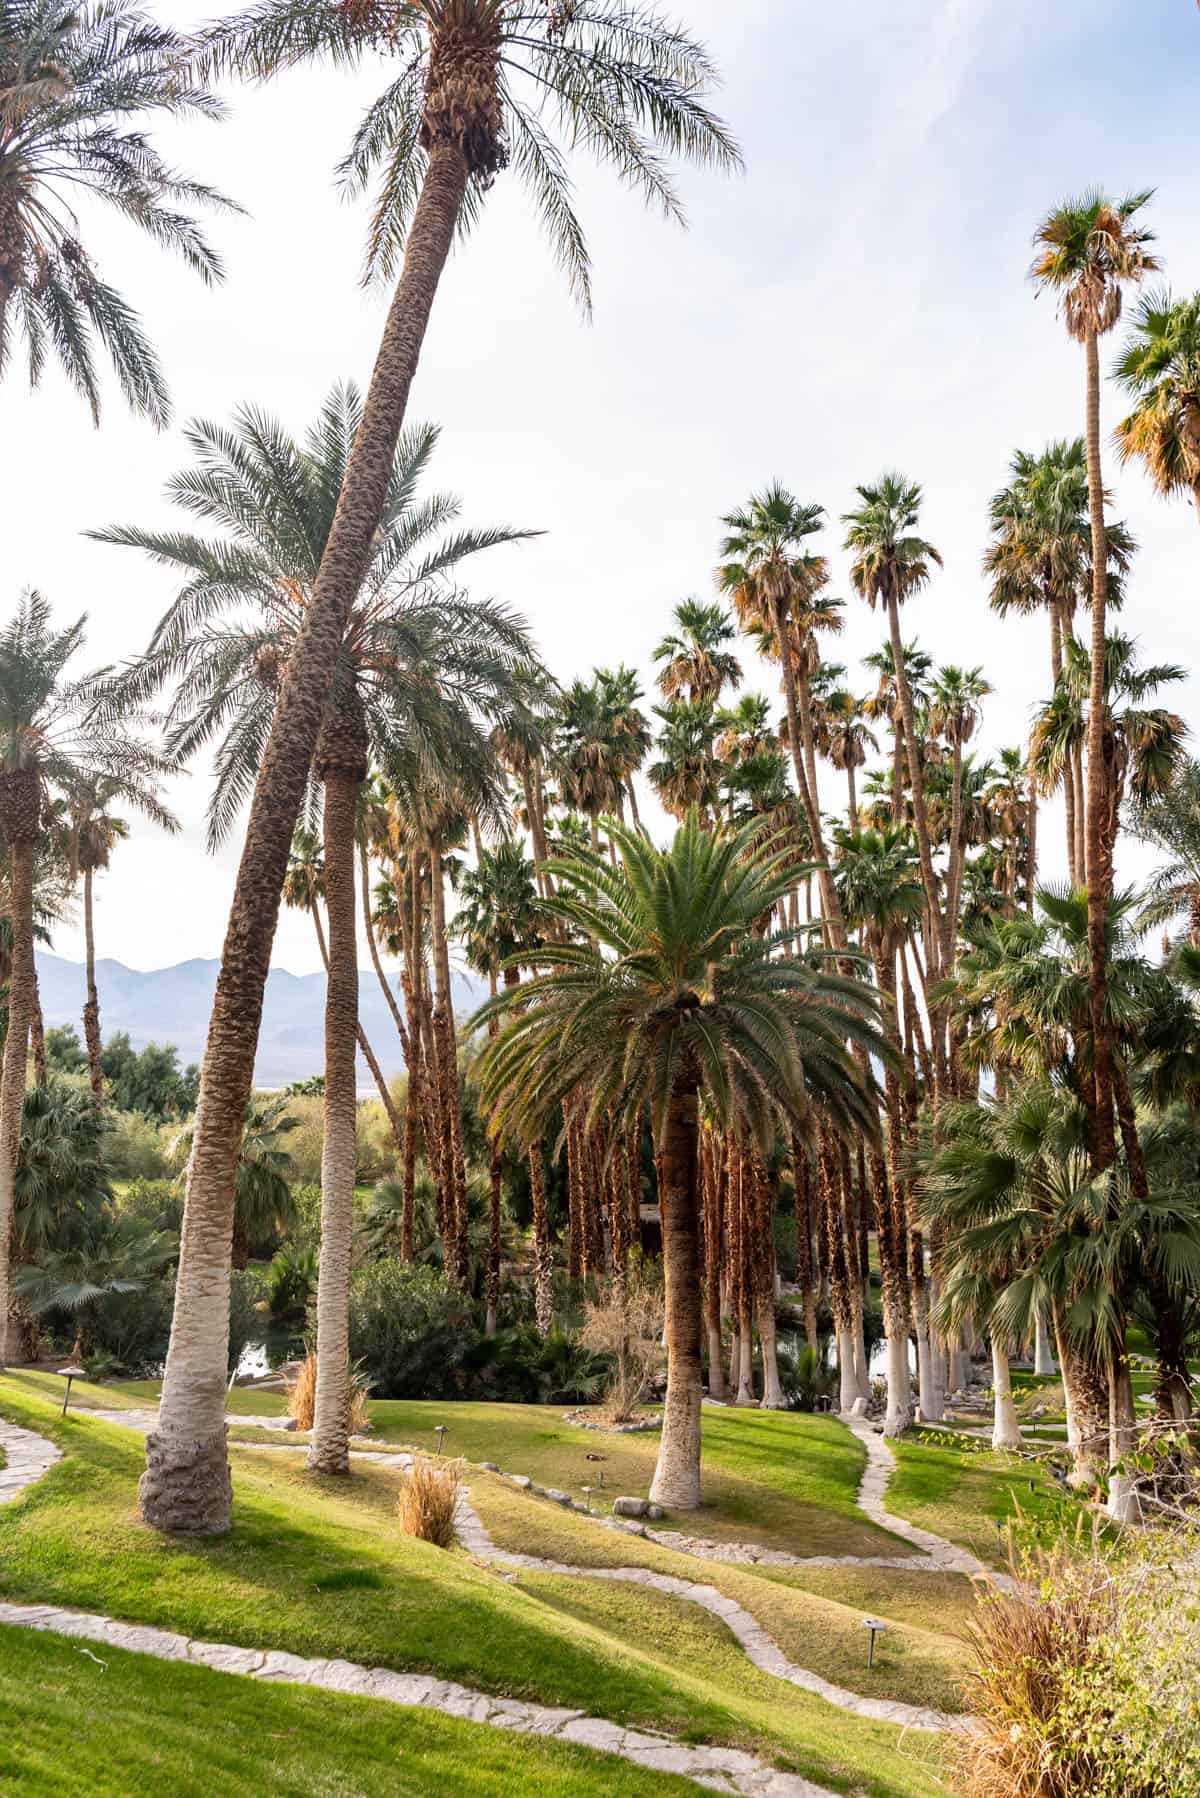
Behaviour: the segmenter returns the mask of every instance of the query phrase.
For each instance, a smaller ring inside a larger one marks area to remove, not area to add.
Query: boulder
[[[613,1503],[613,1514],[618,1517],[631,1518],[642,1518],[653,1514],[652,1509],[647,1500],[633,1496],[618,1496]]]

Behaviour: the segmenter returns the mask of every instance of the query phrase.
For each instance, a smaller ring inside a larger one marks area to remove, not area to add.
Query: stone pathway
[[[6,1462],[0,1469],[0,1505],[15,1500],[25,1488],[43,1475],[62,1456],[57,1447],[40,1436],[0,1419],[0,1446],[5,1450]]]

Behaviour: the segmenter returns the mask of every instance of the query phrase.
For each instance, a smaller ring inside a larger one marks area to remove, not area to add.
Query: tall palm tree
[[[1070,338],[1084,345],[1086,376],[1086,448],[1092,547],[1091,683],[1088,736],[1086,863],[1092,963],[1092,995],[1100,1133],[1096,1146],[1097,1168],[1107,1167],[1116,1153],[1109,1099],[1112,1051],[1107,1022],[1104,926],[1113,880],[1111,849],[1105,847],[1104,817],[1109,803],[1104,756],[1108,562],[1101,458],[1099,337],[1113,329],[1121,315],[1123,285],[1139,282],[1160,265],[1147,247],[1154,237],[1136,219],[1152,196],[1148,190],[1114,201],[1097,189],[1059,206],[1044,219],[1035,234],[1036,255],[1030,274],[1040,290],[1054,291]]]
[[[615,669],[597,669],[596,678],[601,698],[607,713],[608,761],[611,773],[617,783],[618,816],[624,817],[624,799],[629,801],[631,818],[636,828],[640,825],[634,776],[641,767],[652,745],[652,732],[648,721],[639,704],[643,696],[636,672],[622,664]]]
[[[677,700],[653,710],[662,725],[655,745],[659,759],[649,767],[648,776],[666,810],[681,821],[695,808],[703,824],[716,814],[719,798],[719,768],[715,751],[715,716],[710,702]]]
[[[916,832],[926,899],[933,927],[932,940],[946,960],[949,950],[933,862],[912,690],[907,675],[899,618],[899,607],[928,583],[932,565],[941,566],[941,556],[931,543],[917,534],[922,493],[920,486],[895,473],[885,473],[877,482],[858,486],[859,506],[842,518],[847,527],[846,546],[855,555],[850,574],[853,586],[872,608],[881,603],[886,610],[892,654],[892,667],[903,725]]]
[[[94,901],[94,876],[108,868],[113,848],[128,837],[128,824],[109,809],[120,793],[107,779],[94,775],[80,780],[70,793],[69,820],[71,859],[82,878],[86,992],[83,1021],[91,1090],[98,1104],[103,1099],[104,1078],[101,1066],[101,1037],[98,993],[95,970]],[[172,833],[179,829],[178,820],[164,807],[156,804],[151,814],[160,827]]]
[[[719,590],[730,596],[743,627],[772,639],[780,662],[787,710],[788,737],[798,790],[805,811],[822,894],[823,910],[836,947],[844,941],[836,888],[828,862],[821,821],[815,771],[815,737],[808,682],[813,663],[808,656],[812,620],[805,615],[828,578],[827,560],[804,549],[805,541],[822,527],[824,507],[802,503],[775,481],[743,507],[723,517],[726,533],[720,548],[721,562],[716,575]]]
[[[35,867],[44,840],[47,805],[51,793],[70,794],[83,782],[105,782],[105,792],[162,823],[168,818],[158,799],[159,781],[168,764],[136,734],[140,720],[134,708],[117,704],[105,690],[106,670],[80,680],[67,675],[68,667],[84,644],[85,616],[59,631],[52,627],[49,603],[39,593],[24,594],[13,616],[0,632],[0,827],[9,857],[9,897],[12,937],[7,1029],[0,1082],[0,1366],[5,1357],[9,1294],[8,1276],[14,1178],[25,1084],[30,1025],[35,1003]]]
[[[735,639],[735,628],[724,606],[689,598],[680,602],[673,611],[674,629],[666,634],[653,652],[653,659],[661,665],[657,681],[665,700],[682,699],[718,704],[727,686],[736,689],[741,682],[742,668],[733,652],[722,647]]]
[[[451,496],[419,494],[438,433],[422,426],[400,438],[370,563],[346,624],[311,772],[322,793],[325,898],[329,928],[326,1003],[321,1265],[318,1299],[317,1388],[309,1464],[325,1472],[349,1471],[348,1305],[356,1155],[358,992],[356,905],[358,807],[370,764],[421,758],[444,781],[452,778],[482,730],[501,716],[501,691],[520,696],[524,671],[535,663],[522,621],[495,604],[470,600],[451,580],[468,556],[524,534],[508,529],[453,530],[460,506]],[[198,463],[171,482],[171,497],[221,533],[212,537],[123,526],[94,533],[101,541],[132,546],[184,576],[183,587],[157,628],[145,660],[127,677],[130,690],[144,696],[169,679],[178,683],[167,714],[169,747],[182,758],[217,739],[216,778],[208,811],[210,843],[224,840],[255,781],[289,669],[304,642],[323,556],[365,408],[355,387],[335,386],[306,437],[297,442],[275,420],[248,408],[237,413],[231,430],[198,420],[187,433]],[[224,1349],[213,1344],[213,1375],[224,1363]]]
[[[891,821],[897,824],[903,821],[906,815],[904,795],[906,758],[903,714],[896,676],[891,644],[889,640],[863,658],[864,665],[878,677],[876,691],[864,700],[864,711],[869,718],[886,720],[892,735]],[[924,706],[928,696],[928,685],[933,669],[933,659],[915,640],[903,646],[902,663],[915,711]]]
[[[220,118],[223,109],[189,60],[187,40],[126,0],[107,0],[75,8],[47,6],[43,0],[7,0],[0,17],[0,112],[5,120],[0,147],[0,376],[9,362],[17,329],[25,337],[31,382],[36,386],[50,352],[99,418],[100,394],[95,362],[97,340],[109,357],[126,401],[160,428],[169,418],[166,384],[157,358],[128,302],[99,274],[93,256],[81,241],[76,201],[81,194],[108,204],[162,247],[174,250],[208,284],[221,277],[221,265],[187,208],[231,205],[214,190],[181,174],[166,163],[146,134],[147,116]]]
[[[233,1235],[233,1266],[245,1268],[251,1248],[274,1232],[281,1232],[296,1222],[297,1208],[292,1183],[297,1169],[286,1140],[300,1125],[301,1119],[289,1110],[289,1094],[253,1095],[247,1109],[238,1166]],[[194,1121],[175,1137],[174,1150],[177,1161],[185,1166],[193,1147]]]
[[[1127,823],[1135,835],[1171,858],[1153,875],[1143,902],[1142,921],[1146,927],[1163,926],[1182,914],[1187,916],[1190,947],[1200,951],[1200,763],[1180,754],[1167,782],[1142,798],[1133,797],[1127,812]]]
[[[560,891],[547,906],[581,934],[577,941],[547,940],[539,954],[540,972],[516,994],[503,994],[478,1014],[507,1020],[480,1063],[481,1087],[499,1131],[536,1142],[567,1096],[581,1089],[589,1095],[588,1118],[632,1126],[649,1106],[660,1166],[667,1310],[668,1385],[653,1497],[673,1508],[694,1508],[700,1501],[701,1320],[698,1162],[701,1101],[723,1127],[737,1123],[765,1146],[780,1122],[804,1129],[810,1105],[823,1106],[842,1129],[876,1130],[874,1098],[844,1045],[847,1035],[873,1053],[885,1052],[874,1019],[874,996],[861,982],[818,971],[781,952],[783,939],[756,932],[795,879],[789,852],[752,849],[752,826],[737,832],[703,831],[693,811],[666,851],[616,824],[609,825],[620,855],[615,869],[594,854],[554,865]]]
[[[858,804],[856,785],[856,770],[866,765],[868,750],[878,750],[878,741],[868,724],[865,702],[844,689],[836,688],[825,702],[827,726],[826,753],[833,766],[846,774],[848,789],[848,826],[852,831],[857,826]]]
[[[981,717],[981,701],[993,691],[979,667],[966,670],[948,665],[939,670],[931,693],[930,722],[932,730],[945,739],[952,751],[952,802],[950,828],[950,854],[946,899],[949,945],[946,972],[953,967],[956,949],[956,937],[965,843],[963,838],[962,797],[963,747],[972,739]]]
[[[1143,296],[1116,365],[1115,376],[1134,398],[1134,409],[1117,427],[1116,443],[1123,462],[1140,458],[1158,492],[1165,496],[1190,491],[1200,516],[1200,293],[1176,301],[1167,289]]]
[[[177,1286],[176,1351],[168,1360],[157,1432],[148,1441],[148,1473],[140,1499],[145,1520],[168,1529],[220,1533],[230,1526],[230,1492],[217,1355],[224,1331],[224,1282],[239,1124],[251,1083],[255,1043],[287,856],[338,661],[343,631],[371,560],[419,355],[450,248],[505,165],[526,181],[559,258],[586,304],[590,274],[584,237],[572,205],[565,156],[554,138],[597,155],[644,195],[678,217],[680,208],[661,152],[730,170],[739,164],[737,146],[703,101],[716,73],[702,46],[638,0],[601,0],[584,8],[514,8],[502,0],[407,0],[387,22],[386,42],[397,72],[367,113],[342,170],[349,187],[361,188],[378,168],[383,177],[370,235],[369,268],[387,278],[399,271],[340,500],[261,760],[233,897],[202,1073],[201,1125],[188,1179],[189,1212]],[[381,21],[373,6],[313,7],[304,0],[270,0],[210,31],[207,63],[261,80],[308,61],[353,64],[378,54]]]

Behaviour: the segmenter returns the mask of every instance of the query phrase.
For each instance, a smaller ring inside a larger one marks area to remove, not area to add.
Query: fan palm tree
[[[863,664],[877,676],[876,691],[864,700],[864,711],[869,718],[886,720],[892,735],[891,802],[891,822],[898,824],[906,817],[904,771],[906,764],[903,717],[890,640],[886,642],[863,658]],[[928,684],[933,668],[932,657],[914,641],[903,646],[902,660],[916,711],[925,705],[928,694]]]
[[[596,677],[601,699],[607,713],[609,768],[617,784],[618,816],[624,816],[623,800],[628,799],[634,828],[640,826],[634,776],[642,765],[652,745],[651,728],[639,704],[643,696],[636,672],[622,663],[617,669],[597,669]]]
[[[1107,1031],[1105,992],[1105,917],[1113,882],[1111,844],[1106,844],[1105,818],[1110,805],[1104,757],[1108,563],[1100,441],[1099,337],[1113,329],[1121,315],[1123,286],[1140,281],[1160,266],[1148,247],[1154,235],[1138,223],[1138,215],[1153,196],[1146,191],[1114,201],[1096,189],[1075,200],[1066,201],[1045,218],[1035,234],[1036,256],[1030,273],[1039,290],[1055,292],[1069,336],[1084,345],[1086,374],[1086,451],[1092,546],[1091,684],[1087,746],[1086,875],[1090,909],[1093,1008],[1100,1136],[1096,1144],[1097,1169],[1107,1166],[1116,1154],[1109,1101],[1111,1046]]]
[[[129,836],[128,824],[109,810],[119,791],[105,778],[94,776],[80,780],[71,792],[69,803],[70,860],[82,877],[86,992],[83,1021],[91,1090],[98,1104],[103,1099],[104,1078],[101,1066],[101,1037],[98,993],[95,971],[94,902],[93,893],[95,875],[108,869],[114,847]],[[179,830],[178,820],[164,807],[159,806],[154,820],[171,834]]]
[[[1146,927],[1164,926],[1183,913],[1187,915],[1190,947],[1200,951],[1200,763],[1180,754],[1167,781],[1142,797],[1133,797],[1127,811],[1128,825],[1135,835],[1171,858],[1152,878],[1143,902],[1142,921]]]
[[[677,700],[653,709],[662,726],[655,744],[659,759],[649,767],[648,776],[666,810],[681,821],[694,808],[704,824],[715,815],[719,800],[720,771],[715,752],[715,716],[710,702]]]
[[[866,765],[868,750],[878,750],[878,741],[868,724],[865,701],[838,687],[824,701],[828,733],[826,752],[833,766],[846,774],[848,787],[848,826],[852,831],[857,827],[858,805],[856,786],[856,770]]]
[[[657,682],[665,700],[685,699],[717,705],[727,687],[737,689],[743,672],[735,655],[722,646],[735,640],[735,628],[724,607],[718,603],[706,604],[692,597],[679,602],[673,613],[674,629],[662,638],[652,655],[661,666]]]
[[[256,1032],[284,872],[348,619],[367,573],[384,513],[413,378],[451,243],[476,216],[496,175],[511,165],[530,189],[556,252],[586,303],[589,274],[585,238],[572,206],[565,155],[552,134],[556,123],[566,147],[592,152],[650,200],[677,216],[680,210],[662,152],[729,170],[739,164],[737,146],[703,101],[715,72],[702,46],[638,0],[601,0],[584,8],[511,7],[505,0],[407,0],[388,18],[384,38],[375,6],[313,7],[304,0],[268,0],[208,33],[207,64],[262,80],[304,63],[358,64],[386,42],[396,73],[364,119],[342,171],[352,189],[383,173],[367,256],[371,270],[397,280],[336,513],[261,758],[234,894],[202,1073],[201,1127],[189,1182],[190,1219],[178,1282],[178,1314],[185,1337],[201,1330],[219,1344],[224,1306],[220,1279],[209,1278],[208,1263],[223,1261],[230,1222],[237,1128],[251,1083]],[[149,1474],[140,1500],[146,1520],[168,1529],[221,1533],[230,1526],[229,1482],[215,1377],[185,1378],[181,1353],[167,1369],[158,1432],[148,1444]]]
[[[828,862],[820,814],[815,769],[816,744],[808,681],[814,662],[808,654],[816,621],[807,616],[829,575],[826,559],[805,550],[802,545],[823,526],[824,507],[802,503],[775,481],[743,507],[723,517],[726,534],[720,546],[721,563],[716,574],[718,588],[731,599],[743,628],[772,642],[781,665],[789,742],[798,791],[805,811],[822,895],[822,909],[836,947],[844,941],[836,887]]]
[[[783,939],[758,931],[795,879],[790,851],[753,850],[751,831],[703,831],[693,810],[666,851],[616,824],[609,825],[620,855],[615,869],[594,854],[554,864],[560,890],[546,906],[582,934],[576,941],[547,940],[538,955],[543,972],[484,1007],[479,1017],[499,1016],[505,1026],[480,1061],[480,1083],[497,1131],[535,1143],[567,1097],[580,1089],[589,1095],[588,1119],[612,1119],[614,1140],[648,1110],[660,1162],[667,1314],[668,1382],[659,1459],[651,1491],[656,1501],[687,1510],[700,1502],[701,1345],[698,1146],[700,1103],[723,1128],[737,1123],[765,1146],[779,1123],[807,1130],[812,1108],[821,1107],[844,1130],[877,1131],[874,1097],[845,1046],[847,1037],[875,1054],[886,1053],[876,1025],[874,996],[862,982],[826,973],[781,953]]]
[[[926,899],[933,928],[932,941],[939,945],[943,962],[948,959],[949,947],[933,862],[925,800],[923,768],[919,750],[913,694],[908,678],[900,630],[899,607],[928,583],[932,565],[941,566],[941,556],[932,544],[917,534],[922,493],[920,486],[895,473],[886,473],[875,483],[858,486],[859,506],[842,518],[847,528],[846,547],[853,552],[851,583],[873,609],[880,603],[886,610],[892,656],[892,671],[903,725],[915,827]]]
[[[973,736],[981,718],[981,701],[993,691],[980,666],[967,670],[948,665],[939,670],[931,692],[930,728],[945,739],[952,751],[952,799],[950,829],[950,854],[946,899],[949,945],[947,972],[953,966],[965,845],[963,835],[962,798],[963,749]]]
[[[101,276],[81,237],[76,199],[84,195],[109,205],[163,248],[175,250],[207,284],[221,278],[221,264],[188,210],[198,206],[231,206],[216,191],[177,172],[160,156],[143,127],[147,116],[219,118],[223,108],[197,75],[184,36],[154,21],[128,0],[107,0],[74,8],[48,6],[42,0],[7,0],[0,17],[0,263],[0,376],[9,362],[16,329],[25,337],[31,383],[36,386],[51,353],[99,420],[100,394],[95,362],[96,340],[108,354],[127,403],[161,428],[168,419],[167,387],[158,360],[128,302]]]
[[[756,693],[741,694],[735,705],[719,709],[714,716],[714,723],[719,733],[715,747],[719,760],[735,765],[745,763],[766,750],[773,749],[776,735],[772,727],[770,702],[764,695]]]
[[[31,1019],[35,1002],[35,867],[44,843],[50,793],[70,794],[83,783],[105,782],[105,791],[160,823],[171,821],[158,800],[159,781],[168,764],[136,734],[141,719],[133,707],[120,705],[105,691],[106,669],[80,681],[66,671],[84,643],[85,617],[60,630],[52,628],[49,603],[39,593],[24,594],[13,617],[0,631],[0,824],[9,857],[9,898],[12,940],[7,1031],[0,1084],[0,1366],[4,1362],[13,1192]]]
[[[1190,490],[1200,515],[1200,293],[1176,301],[1167,289],[1143,296],[1115,368],[1116,378],[1134,398],[1134,410],[1117,426],[1116,441],[1123,463],[1136,457],[1142,461],[1157,491],[1166,496]]]
[[[484,727],[496,722],[505,706],[499,694],[522,696],[523,671],[535,663],[521,620],[497,605],[472,600],[451,584],[452,575],[470,555],[525,534],[507,529],[451,530],[460,507],[453,497],[418,492],[438,437],[433,427],[421,427],[400,439],[371,560],[345,628],[312,771],[323,792],[324,890],[329,927],[322,1166],[322,1276],[318,1291],[318,1374],[310,1464],[326,1472],[348,1471],[348,1305],[356,1150],[358,1004],[356,870],[359,802],[370,764],[420,760],[442,781],[452,779]],[[167,713],[169,749],[182,760],[216,739],[216,778],[208,810],[210,843],[223,841],[254,784],[288,669],[305,638],[320,568],[364,410],[355,387],[335,386],[305,439],[296,442],[275,420],[247,408],[237,413],[231,430],[199,420],[187,433],[198,464],[174,479],[168,491],[187,511],[222,530],[217,537],[121,526],[94,533],[101,541],[134,547],[184,576],[183,586],[128,680],[129,689],[144,696],[169,679],[178,683]],[[211,1343],[213,1388],[224,1367],[225,1344]]]

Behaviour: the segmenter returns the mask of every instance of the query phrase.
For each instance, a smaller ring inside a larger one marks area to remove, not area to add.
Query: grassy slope
[[[1079,1502],[1064,1493],[1038,1464],[1007,1455],[905,1439],[895,1443],[898,1465],[888,1490],[887,1505],[892,1512],[970,1549],[986,1564],[1003,1568],[1008,1555],[995,1526],[1022,1523],[1036,1527],[1057,1527],[1065,1515],[1076,1516]]]
[[[436,1790],[476,1798],[521,1798],[532,1779],[551,1798],[591,1798],[597,1791],[617,1789],[611,1760],[565,1744],[545,1743],[421,1711],[273,1683],[269,1687],[203,1669],[160,1663],[118,1650],[90,1647],[102,1667],[71,1640],[10,1628],[0,1632],[0,1716],[0,1792],[38,1798],[234,1798],[248,1792],[306,1798],[424,1798]],[[696,1789],[690,1782],[624,1765],[618,1775],[621,1798],[682,1798]]]
[[[683,1665],[669,1641],[647,1641],[639,1605],[619,1615],[600,1586],[594,1589],[599,1613],[587,1619],[575,1610],[585,1589],[539,1592],[535,1582],[515,1584],[455,1553],[449,1556],[398,1535],[392,1521],[393,1477],[387,1469],[362,1468],[350,1483],[312,1480],[297,1457],[241,1450],[237,1455],[235,1533],[224,1543],[174,1543],[154,1536],[137,1521],[134,1496],[142,1445],[118,1429],[80,1416],[59,1423],[52,1409],[0,1379],[0,1401],[6,1414],[57,1439],[67,1456],[7,1514],[0,1540],[0,1590],[13,1599],[55,1601],[176,1628],[203,1637],[435,1672],[496,1693],[574,1706],[618,1720],[753,1748],[835,1789],[867,1792],[878,1798],[911,1798],[936,1790],[928,1759],[936,1745],[910,1736],[898,1752],[896,1730],[862,1723],[751,1670],[740,1652],[706,1654]],[[676,1615],[670,1634],[694,1627]]]

